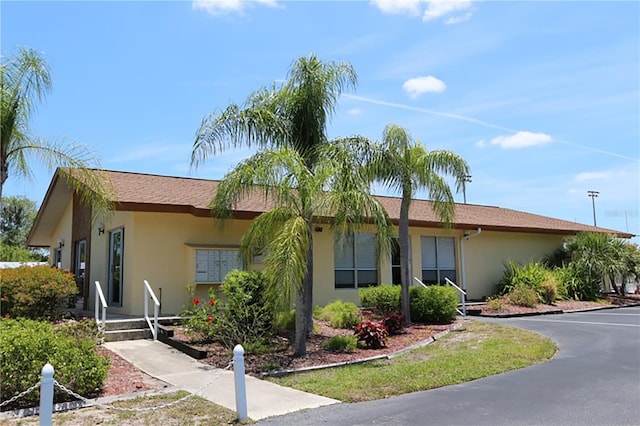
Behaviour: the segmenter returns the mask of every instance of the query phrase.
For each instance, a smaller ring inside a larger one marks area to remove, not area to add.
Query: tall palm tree
[[[31,136],[29,130],[29,121],[38,101],[42,101],[45,95],[51,88],[51,79],[48,65],[41,55],[31,49],[21,49],[17,55],[1,59],[0,72],[1,100],[0,111],[0,199],[2,195],[2,188],[11,174],[28,179],[32,176],[29,160],[37,160],[48,168],[62,167],[61,173],[74,188],[86,204],[93,206],[93,214],[102,214],[111,208],[110,195],[110,187],[106,175],[90,168],[99,168],[99,163],[90,149],[84,146],[71,143],[63,144],[44,140]]]
[[[314,173],[314,166],[318,159],[317,148],[328,143],[326,128],[342,92],[347,89],[354,89],[357,83],[357,76],[353,67],[346,62],[322,62],[313,54],[306,57],[301,57],[294,61],[284,83],[270,85],[251,94],[243,105],[232,104],[221,112],[217,111],[204,118],[196,135],[191,154],[191,166],[195,167],[226,149],[243,146],[274,149],[286,147],[291,148],[304,159],[304,164],[310,173]],[[308,326],[311,331],[312,288],[308,290],[305,302],[309,313]]]
[[[375,226],[377,251],[380,255],[386,253],[390,241],[391,223],[384,209],[368,191],[368,181],[358,173],[357,160],[350,150],[344,149],[344,143],[322,145],[302,155],[296,149],[287,147],[259,152],[236,166],[220,183],[215,197],[211,205],[214,216],[221,218],[229,217],[237,203],[248,196],[261,196],[273,203],[273,209],[258,216],[250,225],[241,242],[240,253],[247,264],[257,252],[265,254],[265,267],[263,271],[269,288],[268,293],[277,306],[288,309],[292,300],[296,301],[295,334],[295,354],[303,357],[306,353],[306,338],[311,316],[311,302],[313,282],[313,220],[321,220],[331,226],[337,233],[350,235],[367,226]],[[310,154],[316,158],[314,165],[310,168],[307,162]]]
[[[417,191],[426,190],[432,202],[434,211],[445,225],[450,226],[455,217],[455,205],[451,190],[443,175],[454,177],[458,191],[464,183],[465,176],[469,175],[469,166],[458,154],[445,150],[427,151],[419,141],[413,140],[407,130],[394,124],[390,124],[384,129],[382,141],[368,167],[370,175],[378,179],[387,187],[401,193],[401,205],[398,231],[401,272],[401,309],[406,321],[410,323],[409,287],[413,276],[409,250],[409,212],[412,198]]]

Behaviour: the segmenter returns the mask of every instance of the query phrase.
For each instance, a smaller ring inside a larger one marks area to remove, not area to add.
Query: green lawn
[[[471,322],[463,327],[446,335],[435,343],[389,360],[375,361],[363,364],[290,375],[284,377],[268,379],[279,384],[347,402],[374,400],[401,394],[456,384],[524,367],[548,360],[555,354],[557,348],[551,340],[538,334],[523,330],[499,325],[477,322]]]

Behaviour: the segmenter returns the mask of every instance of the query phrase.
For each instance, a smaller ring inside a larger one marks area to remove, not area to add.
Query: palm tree
[[[313,220],[320,220],[329,225],[339,234],[350,235],[367,226],[376,226],[376,244],[379,255],[387,253],[392,225],[384,209],[368,191],[368,181],[358,173],[357,158],[341,142],[319,146],[301,156],[297,149],[285,147],[277,149],[261,151],[237,165],[220,183],[215,197],[211,205],[214,216],[220,218],[229,218],[235,206],[247,196],[261,196],[273,204],[273,209],[258,216],[250,225],[241,242],[240,253],[245,263],[249,263],[257,252],[265,255],[265,267],[263,271],[267,282],[269,297],[282,309],[288,309],[294,299],[296,304],[295,333],[295,355],[303,357],[306,353],[306,338],[309,327],[313,281]],[[309,155],[316,159],[312,168],[308,164]]]
[[[289,71],[287,79],[283,84],[263,88],[250,95],[243,106],[232,104],[220,113],[214,113],[205,118],[202,122],[192,149],[191,164],[197,167],[201,162],[206,160],[227,148],[241,146],[266,148],[292,147],[303,157],[308,168],[312,170],[313,164],[317,161],[315,147],[327,143],[326,126],[335,109],[339,97],[345,88],[355,88],[357,81],[356,72],[350,64],[341,62],[322,62],[314,55],[296,59]]]
[[[329,120],[334,112],[339,97],[345,89],[354,89],[357,83],[357,77],[354,69],[350,64],[342,62],[322,62],[313,54],[306,57],[302,57],[293,62],[284,83],[262,88],[249,96],[244,105],[231,104],[223,111],[213,113],[203,119],[195,139],[191,155],[191,166],[195,167],[226,149],[244,146],[251,147],[276,149],[285,147],[294,149],[304,160],[304,164],[310,173],[314,173],[314,167],[318,159],[318,147],[327,144],[326,128]],[[312,289],[309,289],[306,301],[309,314],[308,325],[311,332]]]
[[[48,63],[33,49],[22,49],[17,55],[2,59],[0,67],[1,103],[0,116],[0,199],[2,195],[2,189],[9,176],[13,175],[28,179],[32,176],[30,165],[32,159],[44,164],[47,168],[62,167],[61,173],[74,188],[85,203],[94,207],[92,211],[96,214],[104,213],[111,208],[110,197],[110,185],[106,175],[90,168],[99,168],[99,163],[87,147],[71,143],[63,144],[44,140],[31,136],[29,130],[29,121],[36,105],[36,101],[42,101],[45,95],[51,88],[51,81]]]
[[[601,233],[585,232],[568,239],[565,245],[565,249],[571,261],[584,277],[592,291],[589,297],[594,298],[600,293],[604,280],[608,279],[616,293],[624,295],[626,279],[633,276],[637,277],[638,269],[640,262],[637,247],[621,240],[612,235]],[[616,278],[623,279],[619,288],[616,284]]]
[[[417,191],[426,190],[431,200],[434,211],[445,225],[450,226],[455,217],[455,204],[449,185],[441,174],[454,177],[458,191],[464,184],[464,178],[469,175],[469,166],[458,154],[445,150],[427,151],[419,141],[413,140],[407,130],[391,123],[384,129],[382,141],[368,167],[371,176],[381,181],[386,187],[397,190],[402,196],[398,231],[401,272],[401,309],[407,323],[411,323],[409,297],[409,287],[413,277],[409,249],[409,212],[412,198]]]

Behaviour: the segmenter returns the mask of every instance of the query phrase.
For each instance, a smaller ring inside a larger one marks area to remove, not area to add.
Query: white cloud
[[[442,81],[432,76],[423,76],[410,79],[405,82],[402,87],[413,99],[424,93],[438,93],[444,91],[446,88],[446,84]]]
[[[466,21],[471,18],[472,12],[470,11],[472,4],[472,0],[373,0],[370,2],[384,13],[404,15],[415,17],[422,15],[422,18],[425,22],[442,18],[448,15],[454,15],[445,20],[445,24],[454,24]],[[463,11],[468,13],[458,14]]]
[[[475,146],[479,148],[483,148],[487,146],[485,140],[480,140],[475,143]]]
[[[250,1],[246,0],[194,0],[191,7],[195,10],[203,10],[209,14],[214,16],[229,13],[242,13],[246,7],[252,4],[261,4],[267,6],[274,7],[278,6],[277,0],[254,0]]]
[[[575,176],[574,180],[579,182],[591,180],[608,179],[611,175],[611,173],[607,172],[583,172]]]
[[[394,14],[406,14],[412,16],[418,16],[421,12],[421,8],[420,6],[421,0],[372,0],[371,3],[378,7],[383,13]]]
[[[444,16],[471,8],[471,1],[461,0],[435,0],[428,2],[428,6],[423,15],[423,21],[435,20]],[[449,19],[456,19],[454,17]],[[449,23],[455,23],[454,21]]]
[[[551,136],[543,133],[536,133],[524,131],[520,131],[510,136],[502,136],[494,138],[490,141],[491,145],[497,145],[504,149],[516,149],[539,145],[543,145],[549,143],[553,140]]]
[[[362,114],[362,110],[359,108],[351,108],[353,109],[349,109],[347,112],[348,115],[357,116]]]

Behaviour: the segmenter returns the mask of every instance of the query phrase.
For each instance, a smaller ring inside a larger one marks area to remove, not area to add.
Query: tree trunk
[[[307,316],[306,317],[307,325],[306,329],[308,333],[313,333],[313,288],[314,274],[313,269],[314,265],[313,256],[313,225],[310,218],[308,221],[309,243],[309,247],[307,255],[307,274],[303,283],[304,297],[305,308]]]
[[[294,356],[301,357],[306,355],[306,338],[307,332],[306,327],[307,319],[307,314],[304,301],[304,285],[298,292],[296,296],[295,326]]]
[[[404,190],[401,204],[399,224],[399,243],[401,274],[401,312],[405,317],[405,324],[411,324],[410,305],[410,297],[409,288],[411,284],[412,276],[412,272],[410,252],[410,242],[408,220],[411,192]]]

